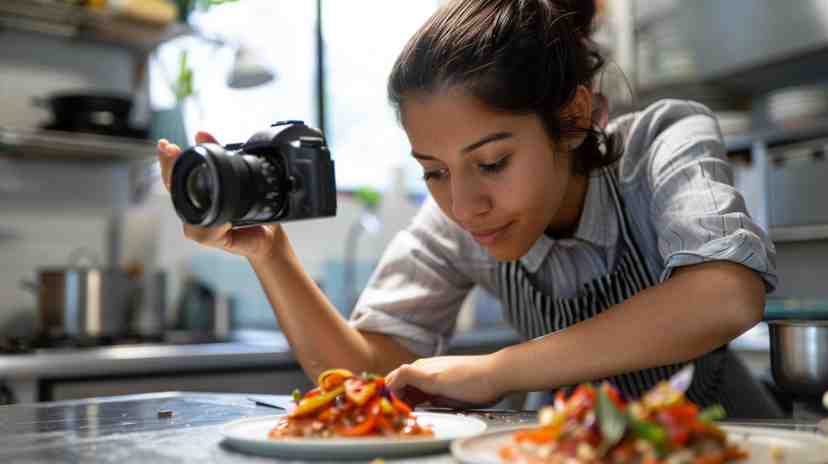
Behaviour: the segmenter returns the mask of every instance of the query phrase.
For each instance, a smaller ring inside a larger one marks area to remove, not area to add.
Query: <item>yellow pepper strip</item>
[[[383,396],[380,400],[380,406],[383,413],[389,415],[394,413],[395,411],[393,407],[389,401],[385,398]]]
[[[373,381],[367,383],[357,378],[351,378],[346,380],[344,384],[345,388],[345,392],[348,399],[359,406],[363,405],[373,396],[376,391],[376,385]]]
[[[353,373],[351,371],[344,369],[329,369],[324,371],[318,376],[317,385],[323,390],[328,391],[342,384],[345,379],[353,377]]]
[[[295,409],[290,413],[289,417],[296,417],[304,415],[314,411],[320,408],[333,400],[345,391],[344,385],[333,390],[319,394],[315,396],[301,400]]]

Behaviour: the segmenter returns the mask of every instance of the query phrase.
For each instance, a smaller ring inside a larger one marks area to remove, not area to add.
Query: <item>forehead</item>
[[[434,94],[407,97],[401,107],[401,117],[403,126],[414,149],[426,153],[439,147],[455,149],[457,145],[467,145],[488,134],[501,131],[516,131],[527,122],[528,116],[494,111],[478,99],[469,95],[457,92],[446,92]]]

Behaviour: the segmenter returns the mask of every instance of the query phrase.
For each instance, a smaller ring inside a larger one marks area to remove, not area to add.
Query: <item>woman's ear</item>
[[[563,110],[561,114],[562,120],[571,120],[579,130],[575,133],[562,139],[564,148],[570,151],[581,145],[587,135],[587,130],[592,126],[593,94],[585,85],[577,85],[575,96]]]

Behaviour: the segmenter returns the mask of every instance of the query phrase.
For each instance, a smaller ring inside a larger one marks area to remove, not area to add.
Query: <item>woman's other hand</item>
[[[198,227],[183,222],[183,234],[189,239],[206,246],[222,249],[231,253],[253,259],[267,256],[273,252],[276,243],[285,238],[282,228],[275,224],[263,225],[238,229],[232,229],[230,223],[208,228]],[[169,192],[173,164],[182,151],[180,147],[161,138],[157,146],[157,156],[161,167],[163,182]],[[205,132],[197,132],[195,139],[196,144],[207,143],[218,143],[213,136]]]
[[[502,382],[500,377],[510,373],[497,369],[493,355],[479,355],[477,356],[445,356],[420,359],[411,364],[404,364],[393,371],[386,376],[386,383],[394,394],[413,405],[427,401],[433,405],[457,408],[466,408],[490,406],[495,403],[506,393],[500,386]]]

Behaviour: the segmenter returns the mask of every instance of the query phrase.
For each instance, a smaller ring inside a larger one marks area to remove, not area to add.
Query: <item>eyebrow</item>
[[[461,153],[468,153],[488,143],[490,143],[504,139],[513,137],[513,133],[509,132],[498,132],[486,136],[479,140],[465,147],[461,151]],[[435,160],[434,157],[412,151],[412,156],[419,159],[430,160]]]

